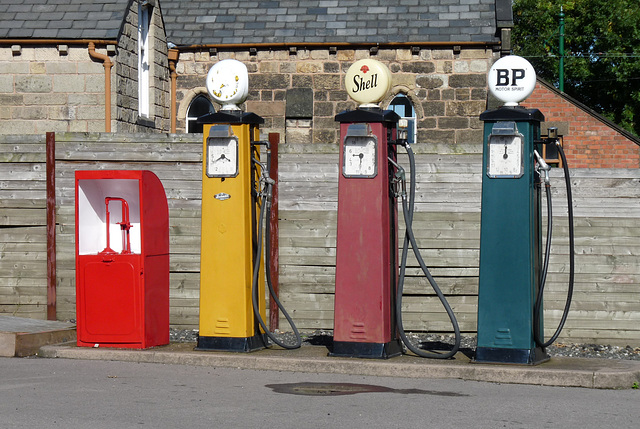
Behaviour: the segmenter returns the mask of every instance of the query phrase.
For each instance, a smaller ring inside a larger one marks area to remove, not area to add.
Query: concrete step
[[[64,322],[32,319],[16,317],[4,315],[0,315],[0,357],[21,357],[33,355],[37,353],[40,347],[47,345],[64,343],[76,340],[76,333],[75,324]]]

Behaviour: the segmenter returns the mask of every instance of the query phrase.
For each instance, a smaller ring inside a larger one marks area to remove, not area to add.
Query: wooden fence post
[[[56,290],[56,205],[55,182],[55,132],[46,132],[46,220],[47,242],[47,320],[56,320],[56,307],[57,303]]]
[[[269,169],[270,176],[275,180],[272,191],[272,200],[271,215],[269,220],[271,233],[270,248],[266,250],[270,256],[270,263],[268,269],[270,270],[273,289],[276,296],[279,294],[279,277],[278,273],[279,263],[279,235],[278,220],[279,216],[278,211],[278,147],[280,136],[278,133],[269,133],[268,138],[270,143],[271,157]],[[269,329],[272,331],[279,328],[279,309],[270,294],[269,299]]]

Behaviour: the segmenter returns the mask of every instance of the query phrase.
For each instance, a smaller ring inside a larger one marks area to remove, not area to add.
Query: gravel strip
[[[560,356],[590,358],[599,358],[629,360],[640,360],[640,347],[620,346],[589,344],[555,343],[546,349],[550,356]],[[413,344],[419,344],[426,348],[430,348],[453,343],[453,337],[449,335],[423,334],[408,334],[407,336]],[[301,332],[304,345],[318,345],[329,346],[333,339],[331,330],[317,330],[313,331]],[[198,330],[183,330],[170,328],[170,342],[197,342]],[[461,342],[461,350],[466,354],[473,353],[476,345],[476,337],[463,336]],[[276,334],[280,340],[289,343],[293,343],[295,338],[292,332],[277,332]]]

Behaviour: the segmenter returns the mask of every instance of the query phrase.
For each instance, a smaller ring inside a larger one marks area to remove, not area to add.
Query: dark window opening
[[[186,128],[187,133],[203,133],[203,124],[197,124],[197,118],[204,115],[215,112],[213,105],[209,99],[204,95],[200,94],[193,99],[188,109],[186,120]]]

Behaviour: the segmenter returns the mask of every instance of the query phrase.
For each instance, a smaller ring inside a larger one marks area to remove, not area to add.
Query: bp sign
[[[490,93],[503,102],[505,106],[516,106],[533,92],[536,82],[536,74],[532,65],[524,58],[518,56],[510,55],[502,58],[495,62],[489,71],[488,77],[488,81]]]

